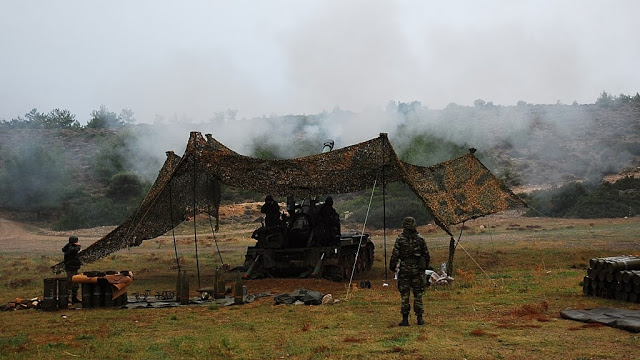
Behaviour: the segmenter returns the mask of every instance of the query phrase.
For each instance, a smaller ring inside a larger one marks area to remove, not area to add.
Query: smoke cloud
[[[162,125],[141,136],[139,149],[163,156],[165,150],[183,151],[190,130],[209,133],[235,150],[247,155],[258,141],[279,144],[282,158],[293,154],[291,145],[303,135],[314,139],[333,138],[339,147],[371,138],[385,131],[401,150],[406,133],[427,133],[464,146],[468,144],[483,150],[504,141],[523,156],[539,156],[541,164],[571,152],[570,163],[583,164],[584,150],[560,135],[576,136],[564,118],[581,118],[575,114],[554,114],[555,110],[541,109],[540,124],[532,114],[512,108],[521,100],[534,104],[592,103],[603,90],[613,94],[636,94],[640,72],[632,71],[640,61],[640,49],[635,38],[640,26],[634,14],[640,13],[640,2],[628,0],[614,2],[557,0],[432,2],[418,1],[242,1],[228,2],[192,1],[186,4],[168,1],[104,2],[37,0],[4,4],[0,17],[0,32],[8,35],[0,39],[4,55],[0,60],[0,119],[13,119],[35,108],[45,112],[55,108],[68,109],[83,124],[101,104],[110,109],[132,109],[139,123]],[[389,101],[407,102],[418,101],[423,105],[411,117],[386,110]],[[623,153],[581,132],[603,160],[608,161]],[[495,103],[498,108],[472,114],[467,110],[478,98]],[[320,114],[301,125],[286,120],[288,115]],[[532,146],[535,140],[548,140],[553,133],[556,142],[540,148]],[[533,128],[536,135],[524,135]]]

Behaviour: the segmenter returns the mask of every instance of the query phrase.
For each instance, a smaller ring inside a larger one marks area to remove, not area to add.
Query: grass
[[[640,335],[604,326],[596,326],[560,319],[559,312],[567,308],[611,307],[637,309],[639,305],[583,295],[580,285],[590,258],[626,254],[639,255],[640,218],[613,220],[506,219],[486,218],[467,223],[456,253],[454,284],[449,287],[431,287],[425,292],[426,326],[415,326],[415,317],[410,316],[410,327],[398,327],[400,299],[393,280],[385,281],[384,256],[384,240],[381,232],[374,233],[376,260],[374,268],[353,281],[371,280],[372,289],[347,289],[347,284],[322,280],[300,279],[248,281],[249,293],[268,291],[277,294],[303,287],[329,293],[341,301],[336,304],[320,306],[274,305],[270,296],[242,306],[193,306],[157,309],[91,309],[50,312],[27,310],[0,313],[0,359],[54,359],[65,357],[116,359],[222,358],[229,359],[371,359],[462,359],[634,358],[640,346]],[[137,276],[128,293],[175,289],[175,260],[172,237],[163,238],[145,241],[141,247],[121,251],[87,266],[83,270],[131,270]],[[59,261],[60,254],[41,254],[25,249],[24,253],[0,254],[0,299],[10,301],[16,298],[42,296],[42,279],[52,276],[47,267]],[[226,264],[240,264],[247,245],[254,243],[246,236],[228,235],[217,238]],[[199,237],[201,281],[204,286],[213,282],[213,267],[220,262],[209,239]],[[448,240],[442,232],[420,227],[430,248],[434,267],[446,261]],[[196,295],[197,271],[193,246],[185,240],[178,244],[184,267],[189,271],[192,297]],[[397,231],[388,229],[386,243],[389,256]]]

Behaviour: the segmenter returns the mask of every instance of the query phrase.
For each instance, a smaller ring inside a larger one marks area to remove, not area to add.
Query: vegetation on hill
[[[521,195],[530,206],[530,210],[525,215],[530,216],[566,217],[571,218],[615,218],[636,216],[640,211],[640,179],[631,177],[625,177],[613,183],[587,183],[573,182],[547,190],[541,190],[535,191],[528,195]]]
[[[532,206],[531,215],[590,218],[632,216],[640,212],[636,179],[625,179],[615,184],[601,184],[602,175],[617,172],[625,166],[636,166],[640,155],[640,94],[613,96],[604,91],[592,105],[533,105],[522,101],[516,106],[504,107],[479,99],[471,107],[451,104],[442,110],[430,110],[419,102],[390,102],[384,111],[386,117],[394,119],[391,139],[400,159],[414,164],[428,166],[466,153],[470,147],[479,148],[475,155],[508,186],[549,183],[557,184],[553,189],[520,195]],[[0,119],[0,209],[42,222],[61,230],[104,225],[117,225],[137,209],[161,164],[156,154],[151,155],[147,145],[140,145],[139,140],[153,138],[152,132],[159,126],[135,124],[134,112],[124,108],[119,115],[103,106],[93,112],[83,127],[68,110],[55,109],[47,113],[33,109],[23,117],[9,120]],[[356,115],[338,109],[330,113],[257,119],[283,129],[249,139],[248,155],[265,159],[276,159],[303,156],[319,152],[319,147],[332,133],[331,126]],[[370,191],[336,196],[336,208],[350,217],[345,222],[362,222],[366,218],[371,227],[382,227],[384,222],[381,190],[377,188],[372,199]],[[432,220],[419,199],[403,184],[389,184],[384,205],[387,223],[397,224],[407,215],[415,216],[421,224]],[[261,201],[264,195],[229,187],[224,187],[223,202]]]
[[[0,128],[3,132],[0,161],[0,209],[21,214],[23,219],[30,219],[33,214],[36,221],[44,222],[60,230],[118,224],[131,214],[142,200],[151,184],[137,175],[135,165],[139,158],[131,146],[136,135],[128,126],[134,121],[132,112],[124,109],[119,116],[102,106],[100,110],[92,112],[92,118],[83,128],[68,111],[56,109],[46,114],[34,109],[22,118],[0,122]]]

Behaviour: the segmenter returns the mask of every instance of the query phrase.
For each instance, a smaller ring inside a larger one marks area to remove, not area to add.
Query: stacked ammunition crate
[[[627,255],[621,256],[591,259],[589,263],[590,267],[587,270],[587,275],[583,280],[583,294],[637,303],[640,303],[640,258],[635,256]]]
[[[106,281],[98,281],[95,283],[81,283],[82,299],[81,303],[83,308],[110,307],[122,306],[127,304],[127,292],[112,300],[113,290],[110,284]],[[104,272],[96,271],[89,271],[87,272],[81,273],[90,278],[95,277],[100,278],[106,275],[114,275],[118,273],[115,271],[108,271]],[[121,271],[120,275],[129,275],[130,271]]]
[[[67,278],[46,278],[44,281],[44,295],[43,300],[41,303],[41,308],[46,311],[52,311],[60,309],[66,309],[68,305],[68,300],[69,296],[68,293]]]

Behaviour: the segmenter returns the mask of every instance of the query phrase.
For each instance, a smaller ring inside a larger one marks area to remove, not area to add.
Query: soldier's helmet
[[[267,195],[265,198],[265,202],[274,201],[273,197],[271,195]]]
[[[74,235],[72,236],[70,236],[68,241],[69,241],[70,244],[73,244],[79,241],[78,237]]]
[[[405,229],[409,229],[416,230],[417,224],[416,220],[412,217],[405,217],[403,221],[403,228]]]
[[[333,200],[331,196],[329,196],[325,199],[325,203],[328,205],[333,205],[334,201],[333,203]]]

